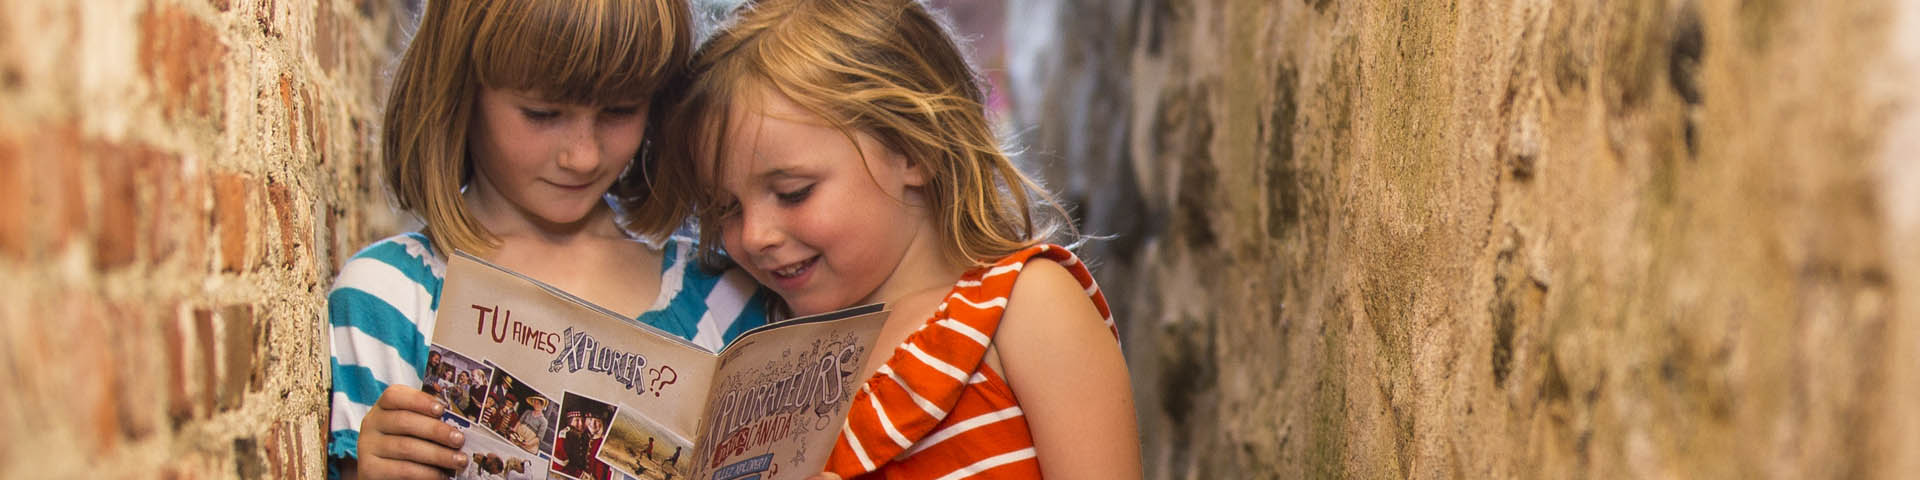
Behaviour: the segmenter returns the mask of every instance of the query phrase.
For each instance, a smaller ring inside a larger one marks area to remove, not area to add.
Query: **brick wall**
[[[384,69],[399,40],[399,3],[375,0],[0,0],[0,393],[0,478],[320,478],[324,453],[327,363],[323,328],[324,293],[342,259],[367,242],[399,227],[376,184],[371,159]]]

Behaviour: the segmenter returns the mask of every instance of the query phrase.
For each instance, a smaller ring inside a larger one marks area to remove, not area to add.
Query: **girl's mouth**
[[[801,261],[790,264],[782,268],[771,270],[768,272],[778,279],[791,279],[796,278],[808,272],[820,257],[817,255]]]

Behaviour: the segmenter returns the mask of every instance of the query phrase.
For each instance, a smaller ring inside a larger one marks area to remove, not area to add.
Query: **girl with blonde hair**
[[[1035,217],[1035,204],[1053,204],[1050,196],[1016,168],[1000,148],[985,116],[981,84],[945,27],[915,0],[764,0],[745,4],[694,56],[689,76],[666,91],[674,107],[657,111],[666,137],[685,140],[663,148],[660,185],[694,188],[667,196],[689,201],[700,217],[701,246],[711,259],[723,250],[800,316],[881,301],[892,307],[876,347],[893,355],[875,355],[857,378],[865,379],[826,466],[833,476],[883,478],[1138,478],[1138,439],[1126,369],[1105,299],[1084,265],[1065,248],[1047,242],[1058,222]]]
[[[764,322],[763,294],[744,273],[695,269],[692,242],[669,237],[688,217],[680,202],[668,201],[651,188],[646,145],[651,100],[663,82],[683,68],[692,42],[690,12],[685,0],[429,0],[419,27],[397,68],[383,124],[384,174],[400,208],[419,215],[424,227],[371,244],[345,263],[328,297],[332,347],[330,476],[381,478],[441,478],[466,464],[463,433],[437,420],[445,408],[420,389],[448,252],[464,250],[559,287],[595,303],[715,349],[740,332]]]

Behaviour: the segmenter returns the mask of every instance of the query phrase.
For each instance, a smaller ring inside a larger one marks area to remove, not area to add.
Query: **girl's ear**
[[[904,154],[889,149],[890,153],[895,156],[896,160],[902,168],[904,184],[909,187],[916,188],[927,186],[928,181],[928,171],[925,162],[918,161]]]

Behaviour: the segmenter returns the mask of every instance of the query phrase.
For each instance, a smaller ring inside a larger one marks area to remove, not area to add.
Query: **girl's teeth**
[[[801,270],[810,264],[810,260],[808,260],[792,266],[773,271],[776,276],[789,277],[796,275]]]

